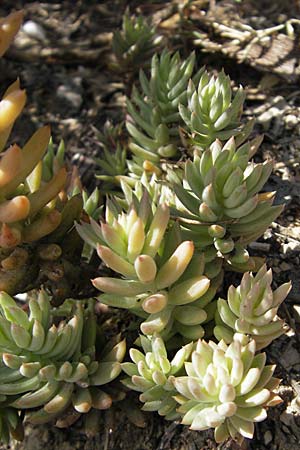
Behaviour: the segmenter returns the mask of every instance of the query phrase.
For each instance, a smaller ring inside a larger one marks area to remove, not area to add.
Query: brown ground
[[[275,286],[292,278],[294,288],[280,311],[290,327],[288,334],[275,341],[267,350],[269,362],[277,364],[277,376],[282,378],[280,393],[284,401],[282,405],[269,411],[268,419],[257,426],[255,439],[242,447],[254,450],[300,450],[300,353],[299,339],[300,323],[300,263],[299,259],[300,239],[300,140],[299,39],[290,40],[282,28],[279,38],[276,32],[264,48],[259,41],[250,46],[246,55],[231,39],[220,36],[218,24],[225,24],[236,30],[241,22],[259,30],[286,23],[289,18],[300,18],[300,4],[298,0],[252,0],[211,2],[197,1],[191,17],[201,37],[198,42],[197,52],[199,63],[219,69],[223,66],[232,79],[248,88],[245,117],[253,116],[257,117],[257,130],[264,131],[266,137],[257,158],[273,157],[275,169],[265,190],[277,190],[277,202],[287,204],[284,213],[259,241],[251,246],[252,254],[267,255],[268,265],[274,269]],[[123,118],[124,94],[129,87],[120,77],[107,69],[111,56],[110,46],[111,32],[119,25],[127,1],[66,0],[41,2],[20,0],[7,0],[0,4],[1,16],[15,9],[25,8],[25,20],[32,20],[41,26],[45,34],[45,40],[31,39],[21,32],[14,47],[0,62],[0,79],[2,90],[19,75],[28,95],[27,109],[15,129],[15,140],[23,143],[41,123],[50,123],[55,141],[64,138],[70,160],[79,165],[84,185],[91,187],[95,184],[93,156],[99,155],[101,149],[95,128],[101,130],[107,118],[117,122]],[[151,413],[145,416],[146,426],[138,429],[118,407],[102,415],[99,434],[89,438],[83,433],[81,423],[66,431],[48,426],[27,427],[23,444],[12,444],[12,449],[41,450],[95,449],[100,450],[178,450],[239,449],[232,441],[217,448],[210,432],[200,433],[189,431],[186,427],[166,422]],[[173,37],[168,44],[188,51],[194,46],[189,27],[178,28],[175,1],[147,2],[128,1],[132,9],[137,6],[146,14],[154,15],[156,21],[160,21],[165,34]],[[295,34],[299,36],[299,25],[295,24]]]

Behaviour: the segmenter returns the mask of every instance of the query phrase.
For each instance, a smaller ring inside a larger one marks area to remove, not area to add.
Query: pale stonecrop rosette
[[[284,321],[277,316],[278,309],[288,294],[291,288],[291,283],[285,283],[273,291],[271,287],[272,279],[272,270],[263,265],[256,275],[248,272],[244,274],[240,284],[236,289],[232,284],[229,288],[227,296],[227,300],[220,298],[217,302],[216,325],[213,332],[218,340],[224,339],[229,344],[232,340],[235,332],[246,334],[250,336],[255,340],[257,349],[261,349],[267,346],[276,338],[280,336],[284,333]]]
[[[99,301],[113,307],[125,308],[145,319],[141,325],[142,332],[150,335],[156,332],[164,332],[164,337],[170,337],[177,332],[189,340],[203,337],[204,331],[200,324],[206,320],[207,314],[203,309],[211,300],[211,296],[202,299],[210,287],[210,280],[205,274],[205,259],[203,254],[195,254],[193,241],[182,241],[177,225],[167,231],[170,216],[169,207],[165,204],[159,204],[153,214],[147,192],[135,208],[132,204],[127,212],[114,210],[114,203],[109,203],[106,207],[106,221],[99,225],[91,219],[91,224],[82,223],[77,229],[82,238],[93,247],[97,249],[98,254],[105,264],[120,276],[98,277],[92,281],[95,287],[105,294],[99,295]],[[219,275],[220,267],[216,266],[214,275]]]
[[[142,410],[147,411],[157,411],[159,415],[163,416],[168,420],[175,420],[181,416],[176,412],[177,403],[173,397],[176,393],[173,384],[170,380],[170,377],[177,376],[184,372],[184,363],[188,360],[191,353],[193,344],[191,343],[184,346],[177,351],[173,358],[169,360],[166,348],[163,339],[155,333],[152,337],[140,336],[140,340],[143,352],[132,347],[129,352],[132,362],[126,362],[122,363],[122,369],[129,377],[122,380],[123,384],[130,389],[136,391],[141,392],[139,398],[143,405]]]
[[[281,399],[273,392],[281,380],[272,377],[275,366],[266,365],[266,354],[262,353],[255,355],[256,345],[254,340],[249,340],[245,335],[235,334],[232,344],[228,345],[222,340],[217,344],[212,341],[199,340],[189,362],[184,364],[188,376],[174,377],[173,382],[178,393],[174,398],[181,405],[177,410],[182,416],[182,424],[189,425],[192,430],[205,430],[211,428],[215,429],[214,434],[217,443],[222,442],[229,437],[238,440],[245,438],[252,438],[254,433],[254,424],[265,419],[267,415],[267,407],[280,403]]]

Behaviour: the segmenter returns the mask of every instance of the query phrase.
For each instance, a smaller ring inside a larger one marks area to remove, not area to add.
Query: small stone
[[[263,234],[264,239],[270,239],[272,237],[272,233],[271,229],[267,229],[264,234],[264,236]]]
[[[291,270],[291,265],[285,262],[282,262],[279,267],[281,267],[279,268],[283,271],[286,271]]]
[[[282,429],[285,433],[290,434],[290,431],[288,427],[284,425],[283,424]]]
[[[295,251],[299,251],[300,249],[300,243],[298,242],[292,241],[285,244],[282,244],[282,250],[283,254],[287,254],[292,252]]]
[[[281,127],[280,126],[283,121],[282,118],[283,114],[287,107],[288,106],[286,100],[281,96],[275,96],[277,97],[273,98],[271,102],[267,105],[268,107],[264,112],[257,117],[257,119],[258,123],[262,125],[264,129],[264,130],[268,130],[271,126],[271,122],[273,119],[277,119],[277,126]],[[275,124],[273,122],[273,127],[271,128],[274,128]]]
[[[26,21],[22,27],[22,31],[26,33],[31,38],[42,42],[46,40],[46,37],[44,29],[37,23],[31,20],[27,21]]]
[[[264,441],[265,445],[267,445],[271,442],[273,438],[272,434],[269,430],[265,432],[264,435]]]
[[[280,416],[280,418],[281,422],[285,424],[286,426],[291,427],[294,423],[294,417],[293,415],[288,413],[284,411]]]
[[[295,115],[291,114],[289,114],[284,117],[284,121],[287,128],[290,129],[294,128],[297,124],[298,123],[298,119]]]
[[[81,94],[73,90],[71,86],[65,85],[60,85],[57,90],[57,96],[61,102],[62,101],[65,105],[66,106],[71,107],[74,111],[78,111],[80,108],[83,100]]]
[[[254,250],[258,250],[266,252],[269,252],[270,250],[271,245],[268,243],[257,242],[253,242],[249,244],[249,247]]]
[[[298,350],[294,339],[291,339],[288,344],[284,349],[282,352],[281,357],[281,362],[282,366],[286,369],[288,369],[295,366],[300,364],[300,355]]]
[[[300,226],[295,226],[291,228],[289,228],[289,235],[294,238],[297,239],[299,239],[300,235]]]

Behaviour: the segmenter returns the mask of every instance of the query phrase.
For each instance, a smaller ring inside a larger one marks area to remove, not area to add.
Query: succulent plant
[[[66,180],[66,170],[63,166],[49,178],[47,182],[43,182],[42,176],[43,166],[41,159],[46,151],[50,137],[50,127],[39,128],[27,142],[22,149],[15,144],[10,146],[7,150],[3,151],[10,134],[13,124],[25,105],[26,97],[25,91],[20,89],[18,80],[7,89],[0,104],[0,150],[4,153],[0,162],[0,192],[1,196],[0,213],[1,230],[0,235],[0,248],[10,249],[23,242],[29,243],[51,233],[61,223],[61,215],[55,208],[55,199],[60,191],[64,187]]]
[[[74,220],[79,218],[82,210],[82,199],[80,194],[69,199],[66,195],[59,198],[58,194],[64,186],[66,181],[66,171],[64,167],[47,182],[42,182],[41,173],[35,178],[35,174],[41,166],[39,163],[23,184],[17,181],[17,192],[22,194],[2,203],[7,215],[7,209],[12,203],[14,218],[11,222],[7,222],[7,217],[3,217],[1,226],[0,239],[1,252],[0,285],[1,289],[13,294],[27,290],[34,286],[39,271],[43,265],[42,260],[51,261],[60,257],[63,251],[57,247],[67,246],[68,239],[64,240],[73,227]],[[27,216],[21,219],[21,215],[15,222],[16,216],[20,212],[24,204],[28,204],[28,211]],[[33,138],[32,145],[28,147],[28,151],[37,150],[39,144]],[[23,158],[23,171],[32,156],[28,159]],[[53,251],[43,250],[49,244]],[[13,181],[17,180],[18,175],[16,175]],[[23,152],[22,157],[28,155]],[[40,134],[45,133],[44,128]],[[3,187],[3,192],[8,185]],[[13,192],[9,188],[8,192]],[[22,204],[18,199],[22,199]],[[33,137],[37,136],[38,131]]]
[[[128,165],[130,172],[139,176],[142,170],[155,171],[160,165],[160,161],[178,156],[178,146],[180,139],[178,127],[183,123],[178,111],[178,103],[187,104],[187,89],[188,81],[192,76],[195,64],[195,54],[193,53],[183,62],[178,53],[173,54],[165,50],[159,55],[154,55],[152,59],[150,80],[147,78],[143,71],[140,72],[140,79],[141,93],[135,87],[132,92],[132,98],[127,100],[127,110],[130,117],[126,124],[128,131],[132,138],[129,148],[133,154],[132,162],[128,161]],[[200,78],[201,70],[194,75],[195,82]]]
[[[235,332],[246,334],[255,340],[257,349],[262,349],[271,343],[275,338],[280,336],[284,331],[283,327],[285,322],[277,317],[278,308],[287,295],[291,288],[291,283],[286,283],[280,286],[273,292],[271,287],[272,279],[272,270],[263,265],[255,276],[248,272],[244,274],[240,285],[236,289],[232,284],[229,289],[227,296],[227,301],[220,298],[218,301],[218,307],[216,319],[216,326],[214,329],[214,333],[217,339],[222,339],[227,343],[231,342]]]
[[[162,36],[157,35],[155,26],[150,25],[143,16],[131,16],[127,10],[123,17],[122,30],[117,30],[113,32],[112,48],[117,60],[116,69],[119,71],[134,71],[145,65],[162,41]]]
[[[52,258],[57,252],[57,248],[43,251],[45,236],[52,244],[54,236],[64,237],[73,226],[74,220],[79,217],[82,207],[82,200],[77,197],[70,202],[62,198],[62,189],[66,186],[67,174],[63,161],[64,151],[64,145],[60,145],[58,151],[54,153],[52,141],[49,144],[50,136],[50,128],[46,126],[38,129],[22,148],[15,144],[4,150],[15,121],[22,111],[26,101],[26,92],[20,89],[20,84],[18,79],[6,90],[0,103],[0,150],[2,154],[0,167],[0,289],[12,293],[21,292],[31,288],[33,280],[37,279],[39,268],[38,259],[44,255],[48,259],[50,252]],[[1,20],[0,27],[0,56],[4,53],[21,24],[23,12],[16,12]]]
[[[217,76],[211,75],[205,70],[201,76],[197,89],[191,80],[187,90],[187,106],[179,104],[179,111],[182,119],[186,125],[191,138],[192,142],[202,147],[207,147],[214,142],[217,138],[223,141],[239,133],[242,129],[240,121],[240,116],[242,111],[242,107],[245,97],[245,93],[241,85],[235,94],[234,99],[230,83],[230,78],[221,71]]]
[[[194,244],[190,241],[182,242],[176,225],[166,234],[169,218],[169,208],[164,204],[158,205],[153,215],[150,203],[146,190],[137,208],[132,205],[127,213],[112,210],[109,203],[106,208],[106,223],[102,222],[100,226],[92,220],[91,225],[83,224],[77,228],[80,235],[88,244],[97,249],[98,254],[105,264],[122,277],[99,277],[92,280],[93,286],[105,293],[98,298],[101,302],[113,307],[126,308],[139,316],[146,319],[141,325],[142,332],[150,335],[156,332],[163,332],[164,337],[170,337],[177,332],[190,340],[204,335],[204,331],[200,324],[208,317],[203,309],[205,303],[201,304],[201,298],[209,288],[210,280],[204,275],[205,267],[204,255],[194,253]],[[197,305],[192,304],[197,301]]]
[[[107,403],[107,395],[102,391],[101,387],[118,376],[121,371],[120,362],[123,358],[125,351],[125,341],[120,342],[108,353],[99,355],[96,341],[97,331],[96,319],[93,310],[94,302],[92,301],[87,305],[83,302],[72,302],[69,309],[61,307],[63,313],[69,312],[65,320],[55,326],[54,317],[61,314],[51,308],[49,299],[45,291],[40,291],[38,297],[29,300],[29,315],[6,293],[1,292],[0,297],[1,318],[0,325],[1,334],[0,338],[1,368],[0,393],[5,404],[18,409],[35,410],[29,414],[29,420],[34,423],[44,423],[58,417],[71,405],[78,413],[87,413],[92,407],[102,409]]]
[[[263,420],[267,417],[266,408],[282,401],[273,391],[278,385],[280,380],[272,377],[275,367],[266,365],[266,354],[262,353],[255,355],[256,345],[254,340],[250,340],[244,335],[235,334],[232,342],[228,347],[223,340],[217,344],[211,341],[207,342],[199,340],[189,362],[184,364],[188,376],[174,377],[173,382],[178,394],[174,398],[181,405],[177,410],[183,417],[181,423],[187,425],[193,430],[204,430],[210,428],[215,428],[215,438],[218,443],[223,441],[230,437],[237,440],[253,437],[255,423]]]
[[[128,388],[142,393],[139,397],[140,401],[144,403],[142,410],[147,411],[157,411],[159,415],[164,416],[168,420],[175,420],[181,416],[176,412],[177,403],[173,398],[176,392],[172,383],[169,378],[184,373],[184,364],[188,359],[192,350],[192,343],[186,345],[177,351],[174,357],[169,361],[166,348],[163,339],[156,334],[151,337],[140,336],[140,340],[144,354],[140,351],[134,348],[129,351],[132,363],[128,362],[122,363],[122,369],[130,378],[123,379],[122,382]]]
[[[248,162],[257,149],[261,140],[257,138],[236,148],[235,140],[231,137],[224,146],[217,140],[199,156],[196,151],[193,161],[188,160],[184,165],[184,171],[183,180],[171,181],[171,186],[175,193],[175,199],[169,201],[175,206],[174,214],[179,215],[184,238],[193,240],[197,248],[206,249],[212,246],[222,255],[226,258],[233,268],[249,270],[249,255],[245,247],[249,243],[261,235],[282,210],[282,205],[272,206],[274,198],[274,192],[259,193],[272,171],[272,162],[256,163]],[[170,175],[174,178],[174,173]]]

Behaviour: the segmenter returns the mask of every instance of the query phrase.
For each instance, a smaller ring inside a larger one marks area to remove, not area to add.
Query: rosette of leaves
[[[107,266],[114,271],[117,275],[109,277],[102,276],[92,280],[93,285],[105,294],[99,295],[99,301],[113,307],[125,308],[145,319],[141,325],[141,329],[144,334],[151,335],[156,332],[163,332],[164,337],[170,337],[178,332],[187,339],[194,339],[203,335],[204,331],[200,323],[206,320],[207,315],[203,308],[207,301],[200,301],[209,288],[210,280],[205,274],[205,260],[203,254],[194,254],[194,246],[192,241],[182,241],[177,225],[167,231],[170,214],[167,204],[160,204],[153,213],[151,203],[145,191],[141,201],[131,205],[128,212],[118,210],[113,202],[108,202],[106,209],[106,221],[99,225],[91,219],[91,224],[81,224],[76,227],[81,236],[88,244],[97,249],[98,255]]]
[[[179,103],[186,105],[187,99],[187,90],[188,82],[193,74],[195,63],[195,53],[191,54],[186,60],[182,61],[178,53],[173,54],[165,50],[159,55],[154,55],[151,64],[151,74],[149,80],[142,70],[140,74],[141,93],[138,89],[133,88],[131,100],[127,99],[127,111],[130,117],[126,123],[127,129],[132,139],[129,144],[129,148],[133,154],[132,161],[128,160],[128,167],[130,172],[139,176],[144,169],[153,172],[158,171],[163,160],[178,156],[178,146],[180,139],[178,127],[183,124],[178,109]],[[201,70],[193,76],[195,81],[200,78]]]
[[[192,81],[189,82],[187,93],[187,106],[179,104],[179,109],[180,115],[186,126],[186,128],[190,135],[191,141],[201,147],[207,147],[218,138],[223,141],[241,132],[242,129],[240,121],[245,94],[244,89],[240,86],[233,98],[230,79],[222,70],[217,76],[211,75],[206,71],[202,73],[197,89]]]
[[[62,313],[66,318],[58,323],[54,319],[60,316],[60,310],[56,311],[51,308],[49,299],[44,290],[40,291],[39,295],[29,301],[29,315],[9,296],[2,291],[0,295],[0,328],[1,332],[0,341],[1,356],[0,373],[0,391],[2,403],[20,410],[26,410],[35,409],[28,416],[30,421],[34,423],[44,423],[58,417],[71,406],[76,411],[80,413],[87,413],[92,408],[104,409],[110,405],[109,396],[101,388],[118,376],[121,370],[120,362],[123,358],[125,351],[125,341],[120,342],[109,351],[100,352],[96,342],[97,332],[96,318],[93,311],[94,303],[79,302],[69,301],[69,308],[62,308]]]
[[[254,268],[245,247],[250,242],[262,235],[267,228],[283,209],[282,205],[272,206],[274,198],[274,192],[259,193],[267,180],[272,170],[272,162],[257,163],[249,162],[257,149],[261,140],[257,138],[237,148],[233,137],[223,145],[217,140],[199,156],[196,152],[193,161],[189,160],[184,164],[184,170],[183,181],[178,177],[176,182],[173,172],[171,186],[175,193],[175,199],[170,198],[170,203],[175,206],[175,212],[180,218],[184,238],[193,240],[197,248],[206,249],[212,246],[222,255],[226,258],[231,267],[238,270],[250,270]]]
[[[172,360],[168,359],[167,351],[163,340],[160,336],[155,334],[152,337],[140,336],[140,341],[143,351],[131,348],[129,352],[132,362],[128,362],[122,363],[122,369],[129,377],[122,380],[123,384],[130,389],[136,391],[141,392],[139,399],[143,404],[142,411],[157,411],[159,415],[164,416],[168,420],[175,420],[181,416],[176,412],[177,403],[173,397],[176,393],[170,377],[178,376],[184,372],[184,363],[188,360],[194,344],[190,343],[178,350]]]
[[[156,27],[148,23],[144,16],[131,16],[127,10],[123,17],[122,29],[114,31],[112,42],[112,49],[117,60],[116,69],[119,71],[134,71],[147,64],[149,59],[161,43],[163,38],[157,34]]]
[[[277,316],[277,312],[280,305],[288,294],[291,288],[291,283],[286,283],[280,286],[273,292],[271,287],[272,279],[272,270],[263,265],[255,276],[248,272],[244,274],[240,285],[236,289],[232,284],[229,289],[227,296],[227,301],[220,298],[217,303],[218,307],[216,319],[217,324],[213,331],[217,339],[223,339],[229,344],[232,340],[235,332],[246,334],[255,340],[257,349],[261,349],[267,346],[276,338],[283,334],[284,330],[284,321]]]
[[[280,398],[273,392],[281,380],[272,377],[275,366],[265,365],[266,361],[265,353],[255,355],[256,345],[254,340],[249,341],[246,336],[236,334],[232,342],[228,347],[223,340],[217,344],[211,341],[207,342],[199,340],[189,362],[185,363],[187,376],[173,378],[174,386],[178,393],[174,398],[181,405],[177,410],[183,417],[181,423],[187,425],[193,430],[203,430],[214,427],[216,443],[222,442],[229,437],[240,441],[244,438],[252,438],[254,433],[254,424],[264,420],[267,415],[266,409],[281,402]]]
[[[151,204],[151,208],[153,213],[155,212],[156,208],[159,203],[167,203],[168,200],[171,194],[170,189],[165,183],[161,183],[159,177],[155,173],[150,176],[147,172],[144,171],[139,179],[131,180],[126,177],[120,178],[121,195],[114,195],[114,200],[119,205],[126,210],[131,204],[135,204],[137,208],[142,199],[145,194],[145,190]]]

